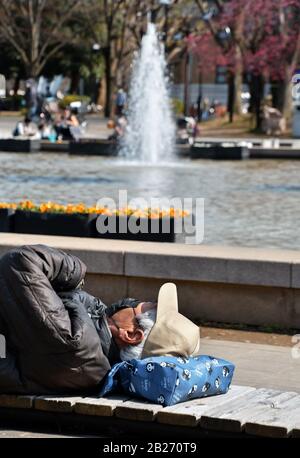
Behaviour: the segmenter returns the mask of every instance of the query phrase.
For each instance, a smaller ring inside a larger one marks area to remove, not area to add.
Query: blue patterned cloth
[[[221,394],[223,394],[227,392],[231,383],[235,367],[232,363],[222,359],[204,355],[186,358],[182,357],[171,357],[167,356],[155,357],[151,357],[139,360],[132,360],[115,364],[106,377],[100,393],[100,397],[116,392],[130,394],[131,396],[143,398],[153,403],[169,406],[192,399]]]

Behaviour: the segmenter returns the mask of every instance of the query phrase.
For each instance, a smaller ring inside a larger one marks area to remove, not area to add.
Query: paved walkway
[[[96,114],[86,115],[87,125],[86,131],[85,133],[85,137],[94,138],[106,138],[113,133],[113,130],[107,128],[107,120],[101,116]],[[0,115],[0,138],[8,137],[12,135],[12,132],[16,125],[18,121],[22,120],[22,116],[19,116],[14,114],[6,116],[3,111]]]
[[[300,358],[296,359],[292,358],[292,348],[272,345],[266,345],[250,343],[214,340],[204,338],[202,341],[201,353],[223,358],[228,360],[235,364],[236,369],[233,381],[235,385],[241,385],[277,389],[287,391],[295,391],[300,393]],[[300,348],[298,352],[300,356]]]
[[[88,437],[93,437],[91,436],[84,436],[68,435],[58,434],[43,432],[30,431],[20,430],[15,430],[11,429],[7,430],[3,429],[0,429],[0,439],[9,438],[39,438],[37,439],[44,438],[67,438]]]

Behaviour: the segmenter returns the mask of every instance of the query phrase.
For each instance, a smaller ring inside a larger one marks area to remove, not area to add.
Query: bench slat
[[[114,410],[120,405],[121,405],[130,398],[125,396],[119,396],[111,396],[103,398],[82,398],[76,402],[73,409],[75,413],[86,415],[110,417],[114,415]]]
[[[295,397],[298,393],[286,392],[282,392],[277,390],[265,389],[257,389],[256,391],[248,393],[245,397],[238,399],[205,413],[200,420],[200,426],[207,429],[214,430],[232,432],[240,432],[244,430],[245,424],[254,421],[257,416],[277,406],[279,408],[282,403],[286,402]]]
[[[155,420],[158,413],[164,409],[161,405],[153,404],[147,402],[142,400],[136,399],[132,399],[132,400],[124,402],[124,404],[117,406],[115,412],[115,416],[119,418],[131,420],[140,421],[151,422]]]
[[[251,392],[256,391],[256,389],[252,387],[242,386],[235,386],[233,385],[227,393],[223,395],[191,400],[186,402],[165,408],[161,411],[158,412],[157,421],[161,423],[173,425],[196,427],[199,422],[202,415],[209,410],[213,408],[240,398]]]
[[[21,408],[32,408],[35,397],[36,396],[11,395],[7,395],[3,394],[1,395],[0,396],[0,407]]]
[[[0,407],[29,409],[34,408],[38,410],[61,413],[73,413],[85,415],[108,417],[116,416],[118,418],[135,421],[151,422],[156,421],[160,423],[185,427],[199,427],[209,430],[233,432],[245,432],[253,436],[272,437],[300,437],[300,394],[293,392],[284,392],[265,388],[259,389],[251,387],[233,385],[227,394],[193,400],[165,408],[160,405],[150,403],[143,400],[124,395],[114,395],[103,398],[88,397],[50,396],[0,395]]]
[[[295,393],[295,396],[284,402],[284,401],[278,405],[274,405],[274,408],[268,408],[256,416],[256,414],[253,420],[245,423],[245,431],[249,434],[266,437],[286,437],[290,435],[293,429],[300,428],[300,396]]]
[[[68,412],[68,413],[73,411],[73,407],[78,400],[83,399],[80,397],[72,397],[64,396],[60,397],[54,396],[37,396],[34,401],[34,408],[37,410],[56,412]]]

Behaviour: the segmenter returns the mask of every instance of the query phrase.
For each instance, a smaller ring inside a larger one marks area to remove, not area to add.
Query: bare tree
[[[127,29],[131,0],[95,0],[94,4],[97,6],[97,15],[90,16],[89,21],[90,27],[96,41],[100,42],[105,64],[105,114],[108,118],[111,114],[112,100],[112,96],[116,80],[116,73],[119,63],[122,58],[125,42],[125,36]]]
[[[142,37],[146,30],[150,14],[155,21],[157,29],[165,43],[167,57],[171,60],[187,47],[186,39],[187,31],[191,31],[191,22],[195,22],[192,14],[186,14],[183,9],[188,5],[194,4],[194,0],[174,0],[169,11],[163,8],[157,0],[94,0],[98,5],[98,18],[95,22],[95,14],[90,19],[89,27],[93,31],[95,40],[100,43],[105,62],[105,79],[102,85],[105,89],[105,115],[110,116],[112,111],[113,93],[117,85],[127,83],[129,75],[134,52],[140,47]],[[183,32],[180,39],[173,39],[179,32]]]
[[[73,40],[71,28],[66,27],[68,23],[79,10],[79,7],[83,4],[83,0],[66,0],[62,1],[54,0],[0,0],[0,36],[9,43],[16,51],[24,65],[28,77],[36,78],[40,74],[48,60],[52,57],[67,43]]]

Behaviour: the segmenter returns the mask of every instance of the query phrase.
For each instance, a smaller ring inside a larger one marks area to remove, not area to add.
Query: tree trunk
[[[184,112],[185,116],[189,116],[189,112],[190,92],[190,54],[188,48],[185,53],[184,77]]]
[[[105,111],[105,117],[109,118],[111,114],[112,108],[112,79],[111,64],[112,66],[111,57],[111,45],[109,44],[105,51],[105,80],[106,90]]]
[[[39,75],[40,61],[39,45],[40,41],[40,24],[38,23],[34,23],[32,24],[31,33],[31,49],[30,58],[31,62],[32,74],[31,76],[36,79]]]
[[[71,85],[70,92],[73,94],[77,94],[78,92],[80,76],[79,72],[76,68],[76,70],[72,71],[71,80]]]
[[[293,75],[298,63],[300,55],[300,32],[299,32],[292,61],[289,63],[291,64],[286,67],[286,71],[284,83],[283,108],[282,112],[285,119],[288,120],[292,114],[292,81]]]
[[[235,89],[235,76],[231,71],[228,76],[228,93],[227,110],[229,114],[229,122],[233,124],[234,118],[234,110],[236,94]]]
[[[251,96],[250,109],[251,113],[255,114],[256,126],[256,130],[260,130],[261,126],[262,118],[261,108],[264,95],[265,81],[263,75],[259,74],[258,75],[252,74],[250,80],[249,84],[249,88]]]
[[[15,78],[14,83],[13,89],[14,93],[12,109],[15,111],[18,111],[20,108],[20,103],[19,105],[17,94],[20,86],[20,82],[21,78],[20,73],[18,73]]]
[[[97,104],[102,105],[100,106],[105,107],[106,99],[106,78],[104,77],[102,77],[99,82],[98,91]]]
[[[242,53],[240,47],[236,44],[235,51],[235,59],[236,61],[235,70],[229,72],[228,83],[228,101],[227,106],[229,114],[229,122],[233,124],[234,118],[234,114],[238,115],[242,114],[241,98],[243,81],[243,66]]]
[[[286,70],[286,74],[285,79],[283,83],[282,96],[283,99],[282,110],[283,117],[287,120],[291,119],[292,113],[292,79],[294,71],[294,67],[288,67]]]
[[[39,77],[39,68],[37,64],[35,63],[30,63],[26,65],[25,66],[25,70],[27,79],[31,78],[35,80]]]
[[[279,81],[271,81],[271,87],[272,101],[273,107],[277,109],[282,112],[283,110],[284,102],[285,82],[286,81],[283,80]]]
[[[240,47],[236,44],[235,53],[236,62],[235,79],[234,83],[235,87],[234,108],[234,113],[238,115],[242,115],[241,97],[242,93],[243,77],[243,66],[242,53]]]

